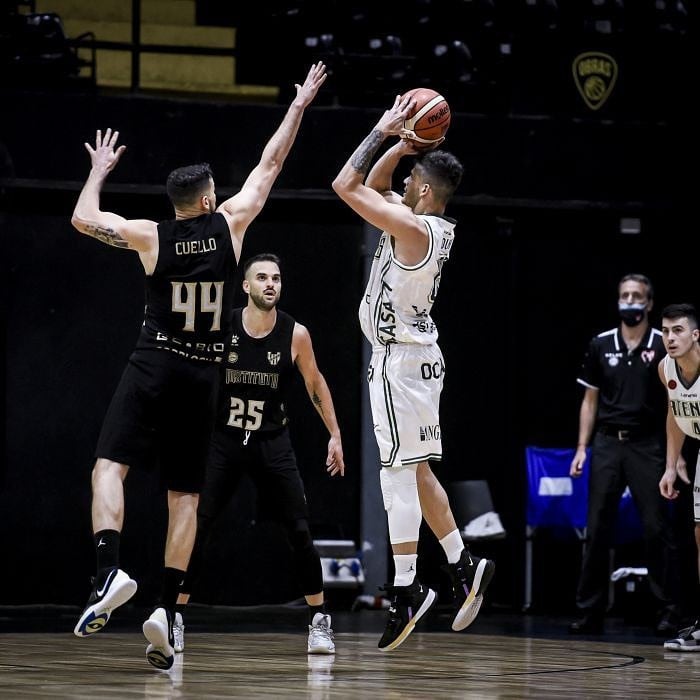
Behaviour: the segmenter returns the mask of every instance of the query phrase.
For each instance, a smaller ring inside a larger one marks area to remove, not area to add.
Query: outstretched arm
[[[338,474],[343,477],[345,469],[340,431],[337,421],[330,391],[325,379],[317,365],[309,332],[303,325],[296,323],[293,331],[292,350],[292,356],[304,380],[308,394],[330,435],[326,465],[331,476]]]
[[[150,252],[157,237],[155,222],[144,220],[127,220],[120,216],[100,209],[100,194],[107,176],[117,164],[127,146],[121,145],[114,151],[120,133],[108,128],[103,138],[101,130],[97,130],[95,149],[88,143],[84,144],[90,156],[92,167],[78,199],[71,220],[73,226],[81,232],[114,247],[135,250],[141,253]]]
[[[368,174],[372,160],[387,137],[401,134],[404,120],[416,102],[412,98],[397,96],[392,107],[386,110],[371,132],[363,141],[342,168],[333,182],[332,186],[337,195],[369,223],[397,237],[419,234],[425,236],[425,227],[415,216],[408,206],[390,206],[400,202],[400,198],[383,196],[391,190],[391,177],[402,155],[416,152],[409,144],[399,143],[379,160],[366,184],[364,182]]]
[[[314,99],[320,87],[325,81],[327,76],[325,66],[321,61],[311,66],[303,85],[296,84],[296,95],[289,107],[280,125],[264,148],[259,162],[249,175],[238,193],[223,202],[217,209],[227,218],[234,240],[234,247],[238,247],[239,252],[246,229],[262,209],[289,153],[297,135],[305,109]]]

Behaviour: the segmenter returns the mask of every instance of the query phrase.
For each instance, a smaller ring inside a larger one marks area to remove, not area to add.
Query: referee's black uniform
[[[598,390],[598,405],[590,465],[587,533],[588,537],[577,593],[577,605],[584,614],[602,618],[608,605],[609,556],[620,499],[625,488],[629,487],[643,522],[650,587],[662,610],[677,614],[679,575],[677,550],[668,516],[668,505],[660,494],[658,485],[665,468],[665,422],[667,402],[663,385],[659,380],[657,366],[665,352],[660,331],[649,327],[637,348],[628,352],[619,327],[599,334],[591,340],[577,381],[585,387]]]

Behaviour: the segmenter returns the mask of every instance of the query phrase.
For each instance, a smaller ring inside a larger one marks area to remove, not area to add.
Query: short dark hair
[[[183,206],[193,204],[198,197],[202,194],[209,184],[209,180],[214,178],[209,163],[201,163],[196,165],[183,166],[172,171],[167,178],[166,189],[169,199],[174,206]]]
[[[698,317],[696,309],[692,304],[686,303],[680,303],[678,304],[672,304],[665,307],[662,312],[662,319],[676,320],[677,319],[686,317],[689,321],[690,330],[698,328]]]
[[[261,253],[247,259],[243,268],[243,276],[246,277],[248,271],[253,264],[260,262],[273,262],[281,269],[281,261],[279,257],[272,253]]]
[[[447,202],[456,190],[461,181],[463,173],[463,167],[460,161],[453,155],[447,151],[436,150],[426,152],[418,157],[415,164],[419,170],[419,174],[435,191],[435,196],[443,202]]]
[[[634,281],[644,285],[647,287],[647,298],[651,301],[654,297],[654,292],[652,284],[648,277],[639,273],[630,273],[623,276],[618,283],[618,290],[623,283],[629,281]]]

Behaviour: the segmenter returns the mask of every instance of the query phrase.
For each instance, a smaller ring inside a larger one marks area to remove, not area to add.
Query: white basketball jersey
[[[696,378],[692,385],[686,387],[678,375],[676,363],[670,356],[666,355],[663,361],[663,369],[666,381],[671,409],[676,422],[685,434],[700,440],[700,377]]]
[[[410,266],[403,265],[394,257],[390,235],[385,232],[381,235],[374,257],[364,297],[360,305],[359,316],[362,331],[373,347],[397,343],[408,343],[426,345],[437,343],[438,332],[430,313],[438,291],[442,267],[449,257],[454,238],[455,221],[437,216],[420,215],[428,230],[429,247],[425,258],[416,265]]]

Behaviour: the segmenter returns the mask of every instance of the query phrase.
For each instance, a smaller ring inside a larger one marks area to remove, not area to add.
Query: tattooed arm
[[[340,431],[336,417],[330,390],[317,365],[314,353],[310,334],[307,328],[295,322],[292,340],[292,357],[304,380],[307,392],[330,435],[326,462],[327,470],[331,476],[338,474],[343,477],[345,469]]]
[[[401,134],[404,119],[415,102],[410,99],[397,97],[392,107],[384,113],[373,129],[356,150],[337,175],[332,185],[335,193],[366,221],[372,225],[389,233],[396,238],[426,238],[425,225],[416,217],[408,206],[394,206],[403,202],[397,193],[391,192],[391,178],[402,156],[416,153],[413,147],[402,140],[387,151],[377,162],[370,173],[370,165],[387,137]]]
[[[74,227],[81,232],[113,247],[135,250],[142,254],[150,254],[157,243],[157,229],[155,223],[147,220],[127,220],[115,213],[100,211],[100,192],[108,174],[115,167],[125,149],[123,145],[114,150],[119,133],[108,128],[103,139],[101,131],[97,131],[95,148],[86,143],[85,146],[90,156],[92,165],[89,175],[77,201],[71,221]]]

